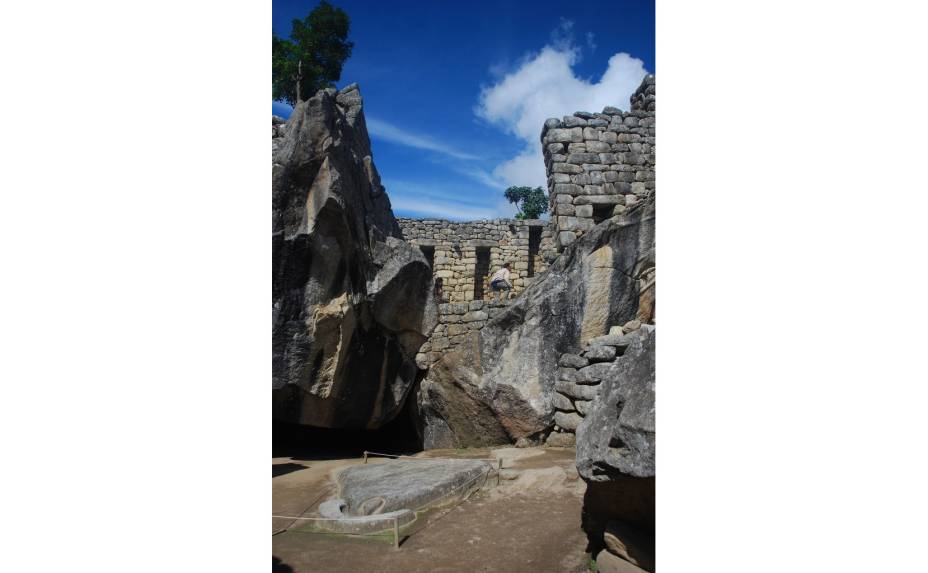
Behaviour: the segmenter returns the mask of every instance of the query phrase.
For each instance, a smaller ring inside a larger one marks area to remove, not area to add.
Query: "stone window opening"
[[[434,259],[435,247],[423,245],[419,247],[422,253],[425,257],[430,268],[434,269]]]
[[[476,247],[476,259],[474,271],[474,300],[482,300],[484,296],[484,282],[490,271],[490,247]]]
[[[614,207],[612,204],[602,204],[598,205],[593,205],[593,222],[597,225],[607,219],[611,217]]]
[[[541,237],[542,227],[533,226],[529,228],[528,258],[527,277],[533,277],[535,273],[535,259],[537,258],[541,241]]]

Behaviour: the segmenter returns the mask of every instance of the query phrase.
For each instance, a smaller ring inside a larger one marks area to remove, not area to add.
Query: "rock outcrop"
[[[273,416],[277,420],[330,428],[377,428],[396,417],[417,377],[416,354],[438,320],[429,265],[420,251],[404,241],[373,161],[358,86],[353,84],[339,91],[324,90],[296,106],[286,124],[273,119]]]
[[[576,463],[579,474],[587,482],[582,520],[593,550],[604,547],[616,557],[605,555],[601,558],[613,561],[620,558],[653,572],[655,508],[655,327],[644,325],[629,333],[608,335],[594,340],[582,358],[594,363],[575,369],[565,367],[570,384],[585,388],[595,388],[595,395],[590,402],[573,401],[579,412],[583,403],[582,419],[576,426]],[[617,348],[614,360],[593,362],[612,353],[596,352],[597,348]]]
[[[599,366],[604,366],[598,374],[600,391],[596,399],[591,402],[583,419],[576,429],[577,439],[576,461],[579,473],[585,480],[595,482],[608,482],[618,477],[629,476],[637,478],[653,477],[655,465],[655,328],[644,328],[620,337],[627,346],[622,356],[611,362],[602,362],[576,370],[577,382],[584,383],[584,372]]]
[[[625,323],[638,317],[643,276],[654,268],[654,206],[649,201],[623,215],[610,218],[593,228],[572,244],[516,299],[478,332],[473,332],[454,349],[432,365],[418,392],[417,401],[425,447],[481,446],[515,441],[523,437],[539,438],[555,424],[554,391],[558,375],[558,360],[563,352],[577,352],[587,340],[606,334],[612,325]]]

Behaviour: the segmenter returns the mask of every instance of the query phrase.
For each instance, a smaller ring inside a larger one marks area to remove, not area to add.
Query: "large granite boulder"
[[[482,329],[432,365],[418,390],[417,403],[425,448],[476,446],[512,442],[524,437],[539,437],[554,425],[554,388],[558,375],[558,359],[564,352],[577,352],[588,339],[607,334],[610,326],[633,320],[638,314],[642,276],[654,269],[654,204],[642,204],[641,208],[599,224],[571,245],[517,298]]]
[[[655,471],[655,329],[649,328],[636,331],[630,335],[631,341],[625,352],[605,369],[601,379],[599,396],[592,403],[586,415],[577,428],[576,462],[580,475],[588,481],[606,482],[620,476],[630,476],[639,478],[652,477]]]
[[[418,373],[414,356],[438,321],[429,265],[419,250],[404,242],[373,160],[358,87],[354,84],[339,91],[328,89],[297,105],[285,125],[278,119],[272,120],[273,186],[273,415],[276,420],[329,428],[376,428],[393,419],[401,409]]]
[[[639,538],[638,544],[644,555],[642,562],[653,562],[654,546],[655,502],[655,328],[643,328],[628,335],[632,340],[622,356],[617,358],[603,374],[599,394],[592,402],[585,417],[576,430],[576,463],[579,474],[587,483],[584,499],[582,523],[594,549],[608,542],[607,525],[618,524]],[[654,570],[652,565],[644,568]]]

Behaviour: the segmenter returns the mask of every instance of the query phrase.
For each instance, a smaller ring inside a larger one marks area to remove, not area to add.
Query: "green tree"
[[[351,54],[354,44],[347,40],[350,24],[347,14],[324,0],[302,20],[294,18],[289,40],[272,36],[272,76],[273,98],[295,105],[305,98],[311,97],[320,89],[334,86],[334,82],[339,80],[344,62]]]
[[[548,212],[548,198],[541,187],[511,186],[504,192],[504,196],[512,203],[516,204],[520,212],[516,215],[516,219],[536,219],[543,213]]]

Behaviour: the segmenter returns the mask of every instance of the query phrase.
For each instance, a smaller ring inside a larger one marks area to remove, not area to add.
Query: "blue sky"
[[[654,1],[565,2],[533,1],[458,2],[329,0],[347,12],[351,21],[350,39],[355,43],[353,55],[346,61],[338,88],[356,81],[360,85],[376,163],[397,216],[436,217],[462,220],[511,216],[516,211],[501,195],[508,185],[545,186],[544,169],[538,138],[545,118],[563,116],[578,111],[600,111],[608,104],[627,110],[628,99],[645,73],[654,73]],[[303,18],[318,2],[273,0],[273,32],[287,38],[293,18]],[[285,104],[272,103],[274,113],[288,117],[290,109]]]

